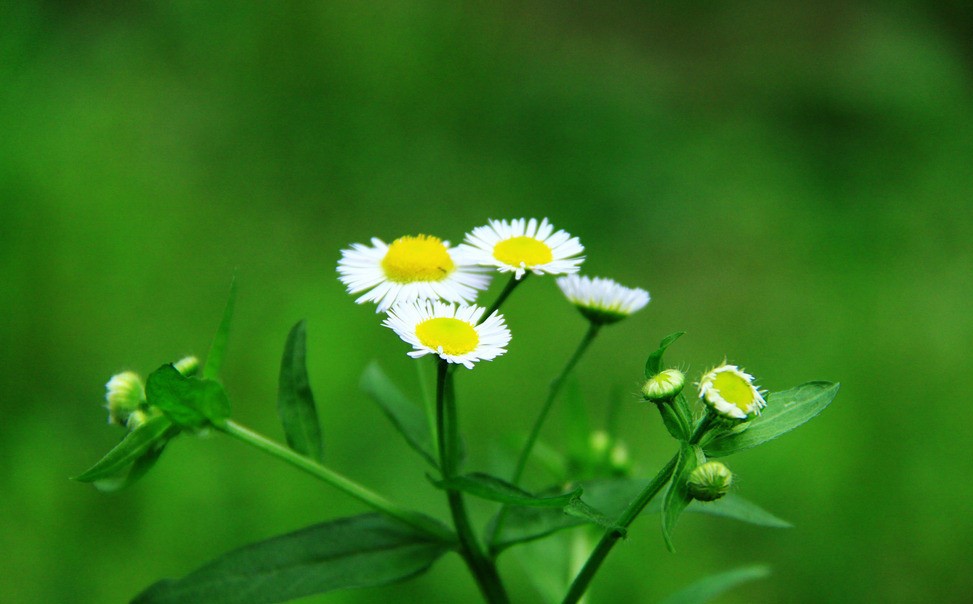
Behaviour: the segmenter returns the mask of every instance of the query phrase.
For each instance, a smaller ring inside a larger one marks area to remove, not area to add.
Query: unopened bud
[[[173,366],[179,373],[186,377],[189,377],[195,375],[199,367],[199,359],[195,356],[187,356],[174,363]]]
[[[732,483],[732,473],[725,465],[717,461],[709,461],[697,467],[691,472],[687,482],[687,488],[690,495],[695,499],[702,501],[714,501],[724,496],[728,491]]]
[[[106,384],[106,407],[109,412],[109,423],[121,425],[127,425],[129,418],[145,401],[144,385],[140,377],[135,372],[127,371],[113,376]]]
[[[642,393],[645,399],[652,402],[661,403],[669,401],[676,397],[683,389],[685,382],[685,377],[683,373],[676,369],[667,369],[649,378],[642,387]]]

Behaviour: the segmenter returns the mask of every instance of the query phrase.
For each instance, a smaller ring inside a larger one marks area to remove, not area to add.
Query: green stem
[[[528,460],[542,428],[557,396],[567,377],[578,362],[599,332],[601,325],[591,321],[588,330],[576,349],[559,375],[551,382],[547,397],[544,402],[540,412],[534,423],[526,443],[519,456],[516,468],[511,481],[514,485],[518,485],[525,469]]]
[[[551,382],[548,393],[540,412],[533,425],[527,440],[519,456],[511,482],[515,486],[519,484],[542,428],[557,396],[567,377],[578,362],[599,332],[601,325],[597,323],[591,322],[588,330],[576,349],[558,376]],[[507,508],[505,507],[500,510],[491,532],[490,541],[492,543],[501,530],[505,517]]]
[[[476,540],[461,493],[447,487],[447,497],[459,543],[459,552],[473,575],[482,594],[487,602],[506,604],[509,600],[494,562],[485,556]],[[438,447],[442,477],[447,481],[456,475],[458,445],[458,436],[455,401],[452,390],[452,376],[447,361],[440,359],[437,368],[437,385],[436,390]]]
[[[595,574],[617,541],[645,507],[671,478],[679,458],[677,453],[621,515],[616,523],[617,527],[607,530],[581,570],[572,583],[567,594],[561,604],[575,604],[582,598]],[[689,441],[691,445],[696,445],[714,424],[717,418],[710,410],[697,423]]]
[[[444,527],[430,518],[408,509],[403,508],[365,487],[322,465],[309,458],[296,453],[291,449],[231,420],[227,420],[223,425],[217,426],[219,430],[237,439],[300,469],[373,508],[379,512],[413,527],[435,538],[452,542],[457,537]]]
[[[501,292],[495,301],[483,314],[480,319],[479,323],[481,323],[487,319],[494,312],[498,310],[517,286],[525,280],[530,273],[525,273],[521,279],[517,279],[514,273]]]
[[[605,533],[581,570],[572,583],[567,594],[561,604],[576,604],[586,591],[591,581],[603,562],[623,533],[648,504],[661,490],[671,477],[678,459],[676,454],[627,508],[618,519],[616,528],[607,529]]]

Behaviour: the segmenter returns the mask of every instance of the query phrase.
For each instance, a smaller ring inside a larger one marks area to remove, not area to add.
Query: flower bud
[[[174,363],[173,365],[176,370],[185,377],[189,377],[195,375],[199,367],[199,359],[195,356],[187,356]]]
[[[701,379],[699,385],[700,396],[708,407],[721,417],[729,419],[745,420],[759,414],[766,403],[761,393],[753,383],[754,377],[733,365],[724,364],[706,373]]]
[[[677,396],[683,389],[685,382],[685,377],[683,373],[676,369],[667,369],[649,378],[642,387],[642,394],[646,400],[657,403],[663,403],[671,400]]]
[[[144,385],[140,377],[135,372],[127,371],[113,376],[106,384],[106,407],[109,412],[109,423],[120,425],[127,425],[129,418],[145,401]]]
[[[697,467],[691,472],[687,482],[687,488],[690,495],[695,499],[702,501],[713,501],[722,497],[727,493],[732,483],[732,473],[725,465],[717,461],[709,461]]]

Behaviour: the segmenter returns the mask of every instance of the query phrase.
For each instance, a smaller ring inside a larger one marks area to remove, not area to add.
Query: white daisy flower
[[[450,249],[449,243],[432,236],[402,236],[389,244],[377,238],[371,238],[371,247],[356,243],[349,249],[343,250],[337,269],[340,281],[346,285],[349,293],[367,292],[356,300],[357,303],[374,302],[378,304],[377,312],[385,311],[397,303],[406,303],[424,299],[442,299],[450,302],[469,303],[475,299],[478,291],[486,288],[491,280],[475,263],[459,257],[455,248]]]
[[[405,304],[398,304],[389,310],[383,325],[393,329],[400,338],[412,345],[415,350],[408,353],[414,359],[429,354],[435,354],[450,363],[462,364],[471,370],[474,363],[481,360],[491,360],[505,353],[511,336],[502,316],[495,311],[480,324],[485,308],[476,306],[457,306],[437,301],[424,300]]]
[[[500,272],[514,272],[518,281],[529,270],[536,274],[567,274],[577,272],[584,259],[581,255],[584,250],[577,237],[573,237],[563,230],[554,231],[554,227],[545,218],[539,222],[535,219],[528,220],[521,218],[508,222],[504,220],[489,220],[487,225],[476,228],[466,236],[463,244],[457,246],[457,250],[480,265],[496,267]]]
[[[625,287],[610,279],[604,278],[573,275],[557,278],[556,283],[566,297],[587,318],[593,322],[601,324],[608,324],[616,322],[636,312],[646,306],[650,300],[649,293],[643,289]]]
[[[752,414],[759,415],[761,409],[767,405],[761,393],[753,383],[754,378],[734,365],[723,364],[704,375],[699,384],[700,396],[708,406],[720,415],[727,418],[746,419]]]

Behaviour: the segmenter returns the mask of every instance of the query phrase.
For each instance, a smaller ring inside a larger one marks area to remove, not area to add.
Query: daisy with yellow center
[[[593,323],[608,324],[616,322],[636,312],[646,306],[650,300],[648,292],[642,289],[625,287],[610,279],[605,278],[570,275],[556,279],[556,283],[568,300],[577,307],[580,312]]]
[[[761,409],[766,406],[766,402],[758,389],[753,383],[754,378],[734,365],[724,364],[712,370],[703,376],[699,384],[700,396],[711,409],[723,417],[737,419],[746,419],[751,415],[759,415]]]
[[[366,292],[357,299],[357,303],[373,302],[377,303],[377,312],[385,311],[393,305],[425,299],[442,299],[450,302],[467,303],[474,301],[478,291],[487,288],[490,279],[475,263],[459,258],[455,248],[451,249],[449,243],[431,235],[403,236],[389,244],[377,238],[372,238],[371,247],[357,243],[342,251],[337,270],[349,293]]]
[[[415,358],[430,354],[434,354],[451,363],[461,364],[471,370],[474,363],[483,360],[491,360],[505,353],[511,336],[502,316],[495,311],[484,320],[479,322],[486,309],[476,306],[459,306],[426,300],[397,305],[390,309],[383,325],[389,327],[402,339],[415,349],[408,355]]]
[[[476,228],[465,236],[464,243],[456,248],[463,256],[480,265],[496,267],[500,272],[514,272],[516,279],[521,279],[528,270],[536,274],[567,274],[577,272],[584,259],[581,255],[584,250],[578,239],[561,230],[554,232],[554,228],[545,218],[539,222],[532,218],[528,220],[521,218],[508,222],[504,220],[489,220],[487,225]]]

